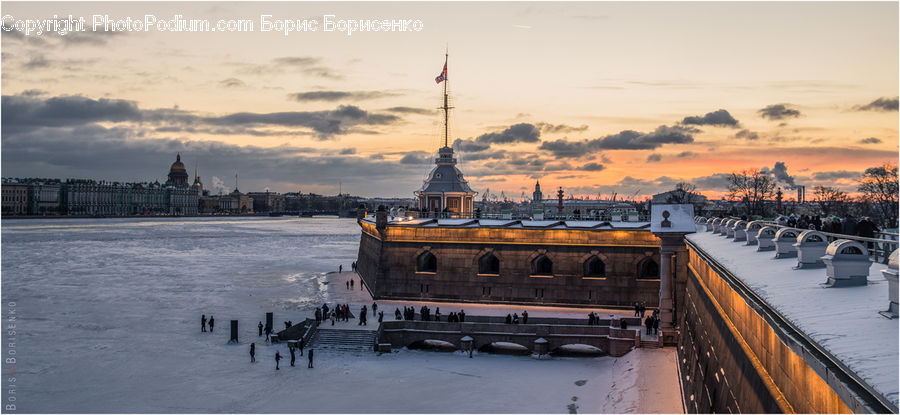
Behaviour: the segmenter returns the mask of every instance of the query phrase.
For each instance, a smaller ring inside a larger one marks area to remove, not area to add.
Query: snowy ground
[[[382,356],[317,353],[314,370],[302,358],[293,369],[286,358],[280,371],[274,371],[274,350],[289,358],[286,346],[268,346],[258,341],[255,324],[273,310],[277,328],[286,320],[300,321],[323,303],[350,302],[354,310],[372,301],[364,291],[346,289],[344,282],[354,274],[335,274],[338,263],[348,270],[358,251],[359,229],[353,220],[277,218],[212,218],[206,219],[3,220],[2,226],[2,309],[4,324],[4,356],[14,349],[17,363],[4,365],[3,398],[5,405],[14,396],[17,412],[301,412],[331,413],[416,412],[445,413],[501,412],[510,413],[627,412],[681,412],[674,349],[634,351],[621,358],[557,358],[543,362],[524,356],[478,354],[472,359],[460,354],[403,350]],[[467,314],[505,314],[522,308],[465,305]],[[589,310],[544,310],[528,307],[530,316],[561,315],[584,316]],[[229,319],[240,320],[241,345],[227,345]],[[216,316],[216,332],[200,333],[198,325],[201,313]],[[249,364],[248,343],[257,341],[257,364]],[[17,316],[15,336],[6,331],[10,315]],[[389,317],[395,305],[378,303]],[[441,304],[444,314],[457,309]]]

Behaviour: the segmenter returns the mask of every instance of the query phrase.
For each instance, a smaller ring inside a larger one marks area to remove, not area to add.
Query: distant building
[[[187,186],[188,174],[187,174],[185,165],[181,162],[180,153],[178,153],[175,162],[171,165],[169,174],[168,175],[168,179],[169,179],[166,183],[167,186],[171,185],[176,187]]]
[[[2,184],[2,216],[23,215],[28,213],[29,202],[28,197],[28,185],[21,183],[4,181]]]
[[[237,211],[234,213],[247,213],[253,210],[253,199],[247,195],[242,193],[236,188],[229,196],[235,200],[237,204]]]
[[[69,215],[94,215],[111,216],[157,214],[169,214],[169,197],[167,189],[158,183],[118,183],[100,182],[92,180],[82,180],[70,179],[63,184],[61,211]]]
[[[60,202],[60,196],[62,188],[58,180],[51,181],[37,181],[28,184],[28,197],[30,204],[29,213],[33,215],[54,214],[60,213],[61,209]]]
[[[285,212],[285,196],[278,193],[266,191],[267,192],[248,192],[247,194],[253,201],[253,211],[258,212],[276,212],[278,213]]]
[[[535,188],[533,193],[532,204],[535,209],[542,208],[541,202],[543,201],[543,194],[542,194],[539,181],[536,181]]]

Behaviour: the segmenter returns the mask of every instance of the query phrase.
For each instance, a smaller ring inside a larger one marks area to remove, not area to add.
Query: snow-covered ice
[[[403,350],[388,354],[340,354],[317,351],[314,369],[307,369],[305,357],[298,357],[297,367],[290,367],[286,345],[269,346],[259,340],[256,325],[268,310],[274,312],[277,329],[287,320],[300,322],[322,303],[349,302],[354,311],[373,300],[362,290],[347,290],[345,284],[355,274],[335,272],[341,263],[346,271],[356,257],[360,231],[354,220],[280,218],[86,219],[2,220],[2,308],[4,323],[12,311],[17,318],[16,336],[8,336],[4,326],[4,354],[9,340],[15,342],[16,364],[4,366],[3,401],[9,400],[10,376],[14,375],[17,412],[150,412],[481,413],[654,412],[681,412],[674,349],[638,349],[623,357],[563,358],[541,361],[529,357],[478,353],[471,360],[466,354]],[[465,304],[467,314],[521,312],[521,306],[500,307]],[[227,345],[230,319],[240,320],[240,345]],[[199,332],[201,313],[217,318],[215,333]],[[249,363],[248,343],[257,342],[257,364]],[[277,372],[273,356],[277,349],[286,357]],[[527,307],[531,316],[544,316],[540,308]],[[392,318],[393,305],[384,304],[385,318]],[[548,315],[566,314],[569,310],[546,311]],[[570,310],[581,317],[589,310]]]

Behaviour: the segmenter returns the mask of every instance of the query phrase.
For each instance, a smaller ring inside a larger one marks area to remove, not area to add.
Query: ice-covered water
[[[275,313],[276,328],[285,320],[302,321],[315,306],[338,300],[356,305],[372,301],[361,291],[347,292],[342,285],[352,274],[335,274],[340,263],[348,270],[358,251],[359,229],[353,219],[279,218],[102,219],[2,220],[2,271],[3,355],[15,352],[16,363],[4,365],[2,403],[9,404],[13,398],[18,412],[566,412],[576,396],[582,412],[681,411],[671,387],[676,380],[672,352],[632,352],[627,359],[600,358],[536,361],[520,356],[465,356],[407,351],[376,357],[318,354],[315,369],[284,367],[274,372],[273,352],[289,356],[283,345],[268,346],[258,340],[256,325],[268,310]],[[659,386],[637,378],[638,369],[671,372]],[[228,320],[239,319],[241,345],[228,345]],[[215,315],[218,331],[200,334],[200,314]],[[646,405],[639,395],[649,389],[667,395]],[[257,342],[257,364],[250,364],[246,349],[251,341]],[[14,335],[8,329],[10,315],[16,318]],[[589,380],[588,386],[572,384],[579,379]]]

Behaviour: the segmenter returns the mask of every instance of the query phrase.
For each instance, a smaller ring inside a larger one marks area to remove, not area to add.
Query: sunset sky
[[[2,32],[2,176],[11,177],[89,178],[122,181],[163,181],[177,152],[192,172],[196,164],[206,189],[233,191],[237,172],[241,191],[338,193],[338,186],[353,195],[413,197],[441,144],[441,85],[435,84],[448,46],[451,99],[451,140],[473,189],[520,198],[539,179],[547,194],[562,185],[568,194],[586,197],[647,195],[671,189],[678,181],[690,181],[709,197],[721,197],[727,173],[753,168],[769,170],[786,189],[794,184],[836,186],[851,192],[865,168],[898,160],[898,2],[835,2],[769,3],[726,2],[466,3],[212,3],[2,3],[3,22],[71,15],[88,19],[88,32],[28,36],[16,30]],[[91,32],[93,14],[142,19],[147,13],[166,21],[180,14],[185,19],[249,19],[255,23],[253,32]],[[276,19],[366,19],[420,19],[422,31],[361,33],[313,32],[285,34],[261,31],[260,18],[265,13]]]

